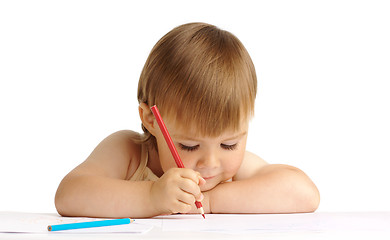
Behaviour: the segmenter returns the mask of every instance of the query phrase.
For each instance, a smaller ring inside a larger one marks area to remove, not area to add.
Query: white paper
[[[385,231],[390,232],[390,213],[307,213],[303,214],[207,214],[205,219],[198,215],[172,215],[163,217],[163,231],[196,231],[219,232],[238,234],[258,232],[319,232],[342,231]]]
[[[112,233],[116,232],[125,233],[146,233],[154,227],[152,225],[142,224],[137,223],[136,221],[130,224],[111,226],[91,228],[79,229],[62,231],[54,232],[48,232],[47,227],[49,225],[83,222],[89,221],[100,220],[104,219],[88,218],[76,218],[62,217],[56,214],[44,214],[30,213],[8,212],[0,212],[0,232],[17,233],[48,233],[52,234],[65,233]]]
[[[167,232],[216,232],[232,234],[268,233],[301,232],[356,232],[360,231],[371,232],[383,232],[390,233],[390,212],[344,213],[319,213],[291,214],[206,214],[206,219],[203,219],[200,214],[189,215],[185,214],[162,216],[146,219],[135,219],[134,223],[123,225],[63,231],[59,232],[51,232],[48,234],[91,233],[146,233],[154,227],[157,227]],[[48,233],[47,228],[48,225],[90,221],[90,218],[69,218],[61,217],[56,214],[40,214],[30,213],[0,212],[0,232],[31,233]]]

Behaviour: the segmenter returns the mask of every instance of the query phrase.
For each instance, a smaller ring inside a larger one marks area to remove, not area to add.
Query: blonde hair
[[[254,105],[257,89],[257,80],[254,66],[248,52],[238,38],[229,32],[220,29],[213,25],[202,23],[190,23],[176,27],[160,39],[152,49],[140,76],[138,88],[138,101],[149,106],[157,105],[163,118],[175,120],[179,127],[190,126],[197,131],[200,135],[214,137],[227,130],[238,130],[243,120],[244,122],[254,115]],[[155,142],[154,137],[143,127],[146,139]]]

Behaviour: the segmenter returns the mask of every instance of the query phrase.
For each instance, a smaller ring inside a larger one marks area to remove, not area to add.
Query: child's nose
[[[203,156],[197,163],[197,167],[200,168],[217,168],[220,166],[220,162],[217,155],[213,153],[208,153],[208,154]]]

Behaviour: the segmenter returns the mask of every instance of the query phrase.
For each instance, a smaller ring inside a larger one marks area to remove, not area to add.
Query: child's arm
[[[159,179],[155,182],[149,181],[130,181],[126,180],[133,174],[138,167],[140,156],[140,146],[132,141],[132,136],[133,132],[127,131],[121,131],[111,135],[101,142],[86,160],[69,173],[61,182],[56,193],[55,202],[57,210],[63,216],[113,217],[148,217],[175,212],[188,212],[195,201],[195,196],[200,199],[199,174],[190,169],[175,169],[168,171]],[[186,192],[180,190],[184,188]]]
[[[307,175],[297,168],[285,165],[273,165],[267,164],[261,159],[253,154],[247,152],[242,167],[232,182],[224,183],[217,186],[205,194],[207,199],[209,199],[209,205],[211,213],[284,213],[307,212],[313,212],[318,208],[319,202],[319,193],[315,185],[307,176]]]
[[[153,182],[131,182],[125,180],[129,172],[134,172],[140,155],[140,150],[131,140],[133,132],[127,131],[120,131],[109,136],[100,143],[86,160],[69,173],[61,182],[56,193],[55,202],[57,210],[61,215],[68,216],[110,217],[129,217],[134,208],[130,205],[136,205],[138,211],[153,215],[152,209],[146,207],[149,191]],[[143,195],[146,198],[142,199]]]

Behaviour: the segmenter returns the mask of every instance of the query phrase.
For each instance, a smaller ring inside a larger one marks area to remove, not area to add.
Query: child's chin
[[[206,183],[206,184],[200,187],[200,188],[202,192],[211,190],[211,189],[215,188],[218,184],[212,183]]]

